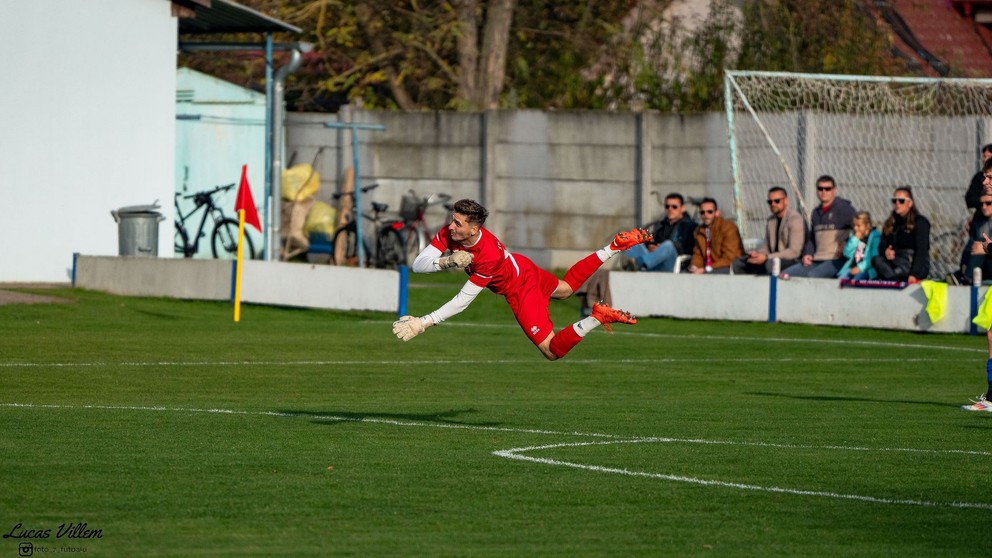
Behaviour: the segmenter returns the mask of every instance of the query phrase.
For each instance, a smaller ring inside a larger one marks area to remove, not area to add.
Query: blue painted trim
[[[404,265],[399,268],[400,277],[399,284],[399,293],[398,318],[407,315],[408,295],[408,284],[409,272],[408,267]]]
[[[770,288],[769,299],[768,320],[769,323],[776,323],[777,319],[776,313],[777,297],[777,276],[773,274],[770,277]]]
[[[72,262],[71,281],[71,285],[74,289],[76,285],[77,261],[80,254],[77,252],[72,253]]]
[[[978,315],[978,292],[980,285],[973,285],[969,288],[971,289],[970,312],[970,317],[972,320]],[[972,336],[978,335],[978,326],[972,321],[970,321],[970,326],[969,331]]]
[[[237,261],[238,260],[234,259],[230,262],[232,263],[231,271],[230,294],[230,303],[233,307],[235,301],[235,297],[237,274]]]

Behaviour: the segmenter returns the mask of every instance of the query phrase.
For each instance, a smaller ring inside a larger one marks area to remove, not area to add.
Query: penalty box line
[[[69,405],[17,403],[0,403],[0,408],[61,409],[67,410],[86,409],[149,412],[167,412],[293,418],[303,417],[314,420],[376,424],[404,427],[431,428],[510,433],[605,438],[609,440],[603,441],[560,443],[493,451],[492,455],[503,458],[546,465],[561,466],[597,472],[740,490],[788,494],[799,496],[822,497],[879,504],[992,510],[992,504],[977,502],[938,502],[922,500],[894,499],[862,495],[748,484],[685,476],[608,467],[523,455],[528,452],[563,448],[628,443],[673,443],[719,445],[785,449],[818,449],[869,452],[904,452],[926,454],[956,454],[990,456],[990,452],[965,450],[932,450],[916,448],[874,448],[854,446],[786,444],[662,437],[627,437],[600,433],[556,431],[552,430],[499,427],[416,421],[403,421],[370,417],[346,417],[316,413],[263,411],[250,411],[227,409],[182,408],[158,406]]]

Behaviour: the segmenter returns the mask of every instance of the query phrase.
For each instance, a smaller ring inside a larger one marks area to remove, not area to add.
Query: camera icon
[[[21,542],[18,547],[18,556],[26,557],[33,555],[34,551],[33,543],[29,542]]]

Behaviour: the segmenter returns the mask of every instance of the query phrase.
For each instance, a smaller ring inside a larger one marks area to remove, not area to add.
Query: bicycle
[[[175,252],[191,259],[199,250],[199,241],[203,236],[208,217],[211,217],[214,223],[211,236],[211,250],[214,258],[237,258],[239,223],[237,219],[226,216],[213,200],[214,195],[231,189],[236,185],[232,183],[189,195],[175,194],[176,219],[175,224]],[[187,220],[203,207],[204,211],[192,243],[186,225]],[[195,205],[189,212],[183,215],[179,206],[179,199],[193,199]],[[251,238],[245,234],[245,256],[250,259],[254,257],[255,252]]]
[[[357,238],[358,215],[372,222],[375,233],[375,252],[371,250],[368,241],[363,237],[363,243],[367,267],[398,269],[407,263],[401,231],[404,222],[400,219],[381,219],[381,215],[388,210],[388,205],[373,201],[371,205],[372,211],[371,215],[362,212],[352,203],[351,220],[335,232],[332,243],[333,250],[332,261],[335,265],[357,266],[359,261]],[[343,195],[354,198],[354,192],[336,193],[331,196],[338,201]],[[379,184],[373,184],[360,188],[363,194],[377,188]]]
[[[442,193],[435,193],[424,198],[411,189],[402,197],[399,215],[403,221],[402,236],[405,242],[405,249],[406,261],[412,262],[427,245],[433,236],[429,231],[426,221],[424,217],[428,206],[442,204],[449,211],[453,210],[449,203],[452,196]]]

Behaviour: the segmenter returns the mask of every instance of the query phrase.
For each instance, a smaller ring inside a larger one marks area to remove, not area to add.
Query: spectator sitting
[[[743,243],[736,225],[724,219],[720,215],[716,200],[708,197],[699,202],[702,222],[696,229],[694,239],[695,245],[689,271],[694,274],[713,273],[729,274],[732,262],[743,254]]]
[[[987,255],[985,249],[986,244],[984,240],[986,235],[992,236],[992,193],[983,193],[980,197],[978,215],[973,219],[969,228],[969,240],[967,244],[968,256],[966,263],[966,271],[959,281],[950,280],[953,275],[948,278],[951,283],[971,284],[975,269],[980,268],[984,279],[992,279],[992,256]]]
[[[968,220],[966,227],[970,236],[972,223],[982,215],[980,201],[983,192],[984,170],[979,170],[972,178],[965,196],[966,207],[974,210],[973,215]],[[956,283],[971,283],[971,274],[967,273],[974,239],[964,245],[960,259],[960,266],[953,278],[949,275],[947,280]],[[981,149],[980,154],[983,168],[985,163],[992,158],[992,144],[985,144]]]
[[[645,226],[644,228],[653,231],[653,241],[636,245],[624,252],[627,256],[633,259],[641,270],[652,271],[673,272],[678,256],[692,254],[694,243],[693,234],[697,224],[685,213],[684,198],[680,193],[670,193],[665,198],[665,218],[659,221]]]
[[[734,260],[732,267],[734,274],[747,274],[768,275],[773,272],[773,258],[780,258],[781,269],[797,264],[804,246],[806,234],[806,226],[803,217],[796,211],[790,208],[786,190],[778,185],[769,189],[767,202],[772,212],[766,223],[766,232],[763,244],[760,248]]]
[[[853,233],[850,237],[844,249],[844,254],[848,259],[838,274],[840,279],[876,279],[878,274],[871,262],[878,252],[881,234],[874,228],[870,214],[864,210],[856,214],[853,220]]]
[[[970,209],[975,209],[974,218],[978,218],[981,213],[980,199],[983,193],[983,187],[984,175],[981,169],[972,178],[968,189],[965,196],[966,206]],[[992,156],[992,143],[983,146],[981,150],[981,155],[983,166]]]
[[[856,211],[849,201],[836,195],[837,188],[835,180],[830,175],[824,175],[816,180],[817,195],[821,205],[812,211],[810,229],[800,263],[783,270],[782,276],[829,278],[836,277],[846,260],[843,256],[843,250],[851,231],[851,223]]]
[[[873,258],[872,262],[880,279],[918,283],[929,275],[929,246],[930,224],[926,217],[920,214],[915,206],[912,191],[909,186],[901,186],[896,189],[892,199],[893,210],[883,227],[879,250],[880,254]]]

